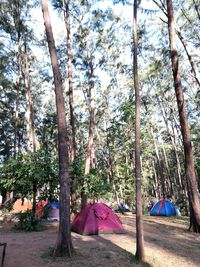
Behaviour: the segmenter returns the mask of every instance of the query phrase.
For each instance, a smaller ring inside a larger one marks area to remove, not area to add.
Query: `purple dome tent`
[[[85,206],[79,214],[77,214],[72,223],[72,231],[76,232],[83,235],[95,235],[101,233],[123,233],[124,231],[124,227],[123,229],[122,223],[117,215],[106,205],[102,203],[96,203],[94,204],[89,204]]]

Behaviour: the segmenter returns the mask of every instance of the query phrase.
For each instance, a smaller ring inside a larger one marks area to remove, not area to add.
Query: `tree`
[[[70,122],[72,134],[71,156],[71,158],[72,162],[73,161],[76,155],[76,132],[75,125],[74,106],[73,88],[73,84],[72,65],[73,56],[72,53],[72,49],[71,30],[70,16],[69,5],[69,0],[63,0],[63,8],[65,24],[67,35],[67,62],[68,82],[68,86],[69,90],[68,91],[69,98],[70,116]]]
[[[141,135],[140,130],[140,90],[138,72],[138,63],[137,59],[138,51],[138,45],[137,22],[137,15],[138,1],[134,0],[134,4],[133,27],[133,40],[134,46],[133,53],[134,57],[133,66],[134,79],[135,97],[135,111],[136,115],[135,130],[135,168],[136,190],[136,258],[140,261],[144,260],[144,248],[143,231],[142,208],[142,195],[141,188],[142,184],[141,179],[141,173],[140,150],[140,139]]]
[[[71,137],[69,140],[69,160],[73,162],[75,158],[77,149],[76,138],[75,114],[74,108],[74,104],[73,73],[73,46],[71,32],[71,15],[73,12],[73,8],[70,8],[71,4],[70,0],[52,0],[53,7],[57,10],[59,14],[63,14],[66,32],[66,42],[65,49],[61,48],[62,52],[60,53],[66,53],[63,51],[66,51],[67,59],[66,70],[66,74],[67,72],[66,78],[67,96],[69,100],[69,113],[70,119],[69,117]]]
[[[61,73],[60,71],[52,29],[48,8],[47,1],[45,0],[41,0],[41,5],[43,14],[44,22],[49,50],[51,61],[54,79],[55,88],[56,104],[57,113],[58,133],[58,142],[59,164],[59,171],[60,193],[60,216],[59,229],[57,241],[54,251],[54,256],[66,256],[71,257],[73,252],[73,248],[71,239],[70,218],[70,203],[69,190],[70,186],[69,175],[69,162],[68,157],[67,134],[65,107],[63,94]]]
[[[190,209],[190,228],[192,228],[194,232],[200,233],[200,205],[198,197],[198,189],[196,177],[195,172],[194,162],[192,148],[189,125],[187,117],[185,104],[182,86],[180,73],[179,72],[179,66],[178,53],[176,49],[175,42],[174,18],[172,2],[171,0],[167,0],[168,28],[169,26],[169,38],[171,55],[172,73],[173,71],[174,84],[180,121],[181,131],[183,139],[184,152],[185,158],[185,163],[187,182],[189,199]]]
[[[17,158],[11,158],[4,163],[0,169],[0,192],[3,188],[3,191],[6,190],[9,192],[14,191],[15,195],[28,196],[33,195],[35,190],[34,186],[35,184],[36,189],[44,187],[48,184],[48,189],[46,188],[44,192],[49,199],[53,198],[52,193],[54,191],[58,184],[57,172],[58,168],[58,163],[57,159],[54,154],[46,150],[41,149],[36,152],[31,152],[24,154],[19,154]]]
[[[95,108],[93,95],[94,87],[94,68],[93,63],[91,58],[90,57],[88,66],[89,80],[88,100],[89,120],[89,129],[88,142],[86,159],[85,166],[85,175],[88,175],[90,172],[91,165],[93,166],[94,164],[90,162],[93,161],[92,157],[92,153],[94,145],[94,139],[95,121],[95,117],[94,108]],[[83,193],[82,196],[82,207],[84,207],[86,205],[87,201],[87,197],[85,193]]]

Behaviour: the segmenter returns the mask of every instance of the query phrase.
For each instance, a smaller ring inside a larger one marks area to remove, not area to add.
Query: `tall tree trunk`
[[[29,74],[26,69],[23,73],[25,83],[25,87],[26,105],[26,115],[25,113],[26,121],[26,150],[27,152],[31,151],[31,111],[29,95],[30,95],[30,87]]]
[[[159,157],[159,152],[157,144],[154,133],[152,126],[151,128],[151,132],[153,139],[154,145],[157,161],[157,167],[161,183],[162,195],[163,198],[167,197],[166,196],[166,192],[165,177],[162,169],[160,155]]]
[[[190,64],[194,75],[194,77],[196,81],[196,82],[200,88],[200,75],[198,71],[198,69],[190,54],[188,50],[187,45],[184,40],[184,39],[180,30],[178,30],[177,33],[180,40],[183,46],[188,58]]]
[[[94,105],[94,100],[93,96],[94,86],[94,74],[93,63],[91,59],[90,58],[88,70],[89,70],[89,82],[88,101],[89,119],[89,133],[88,137],[87,154],[85,164],[85,170],[84,174],[86,175],[89,174],[91,165],[92,155],[93,148],[94,142],[94,133],[95,125],[94,118],[95,120]],[[86,205],[87,201],[87,197],[84,191],[82,193],[82,207],[84,207]]]
[[[19,139],[19,96],[20,86],[20,82],[19,71],[17,75],[16,88],[17,93],[16,97],[16,101],[15,118],[15,129],[14,146],[14,157],[16,160],[17,152],[17,142]]]
[[[49,13],[48,9],[47,0],[41,0],[41,4],[43,15],[47,39],[51,61],[54,79],[55,88],[56,104],[57,113],[58,133],[58,141],[59,163],[59,171],[60,193],[60,216],[58,237],[54,251],[54,256],[66,256],[71,257],[73,252],[73,248],[71,238],[70,215],[70,198],[69,193],[70,189],[69,172],[68,154],[67,147],[68,149],[67,140],[67,132],[66,119],[64,99],[62,85],[62,80],[56,50]]]
[[[88,141],[87,154],[85,166],[85,174],[88,174],[90,170],[92,155],[92,151],[94,143],[94,131],[95,127],[94,116],[94,100],[93,96],[94,84],[94,73],[93,64],[91,60],[90,59],[89,66],[89,91],[88,95],[89,101],[88,105],[89,115],[89,130]]]
[[[36,146],[36,134],[35,125],[34,114],[33,109],[32,98],[30,90],[29,92],[30,105],[31,117],[31,127],[32,143],[32,149],[34,153],[35,153],[37,149]]]
[[[153,163],[154,178],[154,186],[155,196],[157,200],[161,198],[160,186],[159,183],[158,179],[155,165],[155,161],[153,160],[152,164]]]
[[[76,155],[76,139],[75,135],[76,135],[75,125],[74,106],[73,87],[72,65],[72,61],[73,57],[72,52],[71,33],[70,22],[69,3],[69,0],[63,0],[63,4],[64,16],[65,24],[67,35],[67,63],[68,83],[68,93],[69,97],[70,117],[70,122],[72,133],[72,137],[71,156],[71,160],[73,161]]]
[[[21,66],[21,54],[22,56],[21,49],[21,32],[19,27],[16,27],[18,39],[18,47],[16,55],[17,63],[17,71],[16,76],[17,74],[16,83],[16,92],[17,90],[16,101],[15,118],[15,131],[14,148],[14,156],[15,160],[17,156],[17,151],[19,154],[20,150],[19,148],[20,146],[20,140],[19,123],[19,106],[20,88],[20,84]],[[17,142],[18,144],[18,152],[17,149]],[[18,9],[17,6],[16,9]]]
[[[107,129],[106,132],[106,142],[107,154],[106,152],[105,160],[107,164],[106,164],[108,171],[108,183],[111,183],[113,180],[114,175],[113,170],[113,164],[111,156],[111,150],[109,145],[108,134]]]
[[[71,30],[70,17],[69,4],[70,0],[63,0],[63,9],[65,25],[67,37],[67,72],[68,92],[69,101],[70,119],[70,124],[71,128],[72,136],[70,144],[71,149],[70,160],[73,162],[77,155],[76,136],[75,120],[74,111],[74,106],[73,85],[73,79],[72,64],[73,56],[72,49]],[[72,179],[71,190],[71,207],[73,212],[76,212],[77,208],[77,200],[77,194],[73,189],[74,185],[76,184],[76,180]]]
[[[10,143],[7,137],[8,136],[6,130],[7,130],[5,126],[2,124],[2,136],[5,143],[5,156],[6,160],[9,160],[11,155],[10,150]]]
[[[175,133],[172,133],[170,130],[166,113],[166,111],[163,104],[160,100],[158,96],[157,95],[157,99],[160,107],[164,122],[165,122],[166,129],[170,137],[175,156],[176,160],[177,168],[178,180],[179,190],[181,194],[183,193],[184,189],[181,173],[181,167],[178,153],[175,138]]]
[[[164,145],[162,144],[163,155],[164,157],[165,167],[167,175],[168,190],[170,193],[170,195],[174,195],[174,192],[172,183],[171,178],[171,174],[168,160],[165,149]]]
[[[133,29],[133,36],[134,48],[133,53],[134,57],[133,66],[134,79],[135,97],[136,106],[135,110],[136,114],[135,131],[135,168],[136,190],[136,258],[140,261],[144,260],[144,246],[143,229],[143,225],[142,202],[142,196],[141,183],[142,185],[141,177],[141,173],[140,150],[140,90],[139,86],[138,67],[137,59],[138,51],[138,46],[137,23],[137,13],[138,1],[134,0]]]
[[[31,128],[32,144],[32,149],[33,153],[36,153],[36,139],[35,128],[34,115],[33,111],[32,98],[30,89],[30,85],[29,83],[28,99],[29,97],[30,111]],[[33,181],[33,203],[32,210],[35,215],[36,208],[36,204],[37,188],[37,182],[34,178]],[[30,79],[29,72],[27,72],[29,77],[28,80],[30,84]]]
[[[171,127],[174,137],[175,143],[183,147],[183,140],[181,132],[180,121],[179,123],[176,117],[176,113],[177,113],[174,107],[172,107],[171,110],[171,114],[173,118],[173,120],[171,120],[172,127]],[[183,152],[184,154],[184,151]]]
[[[178,59],[178,54],[175,45],[174,32],[175,34],[174,25],[174,18],[173,11],[172,0],[167,0],[167,5],[169,33],[169,37],[171,53],[172,69],[174,80],[174,84],[177,101],[178,108],[180,120],[181,129],[183,140],[185,159],[186,174],[188,187],[190,208],[190,225],[194,232],[200,233],[200,205],[198,197],[198,191],[197,180],[196,178],[194,164],[190,132],[185,106],[184,97],[182,88],[181,79],[179,72]]]
[[[21,133],[19,131],[18,140],[18,153],[22,153],[22,138],[23,134],[19,134]]]
[[[32,150],[34,154],[36,151],[36,142],[35,127],[34,118],[32,101],[31,90],[30,79],[29,68],[27,52],[26,47],[26,43],[25,45],[25,64],[26,65],[22,66],[22,71],[25,83],[26,105],[26,124],[27,144],[27,149],[26,147],[27,152],[30,152],[31,150],[31,142],[32,144]],[[32,210],[34,214],[36,210],[36,199],[37,187],[37,183],[34,178],[32,183],[33,185],[33,205]]]
[[[114,183],[113,184],[113,188],[116,198],[117,204],[120,205],[120,201],[117,190],[116,191],[116,187]]]

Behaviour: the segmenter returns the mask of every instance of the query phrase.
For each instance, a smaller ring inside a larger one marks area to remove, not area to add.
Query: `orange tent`
[[[30,201],[31,200],[29,200],[25,198],[23,202],[22,199],[17,199],[14,204],[13,207],[13,212],[24,212],[28,210],[31,210],[32,209],[32,205]]]

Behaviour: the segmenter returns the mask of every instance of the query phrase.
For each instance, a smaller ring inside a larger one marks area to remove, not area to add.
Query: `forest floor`
[[[52,259],[49,255],[50,250],[54,247],[57,238],[58,222],[45,222],[45,230],[38,232],[17,232],[12,229],[13,224],[0,222],[0,242],[7,242],[6,254],[4,267],[87,267],[130,267],[135,266],[172,267],[185,267],[200,266],[200,235],[187,231],[188,227],[188,218],[179,217],[175,218],[154,217],[144,216],[144,228],[145,248],[146,262],[138,265],[133,255],[135,252],[135,216],[130,213],[125,215],[119,215],[122,221],[126,230],[124,234],[107,234],[96,236],[83,236],[72,233],[74,247],[76,251],[75,255],[69,259]],[[2,252],[0,250],[0,261]]]

